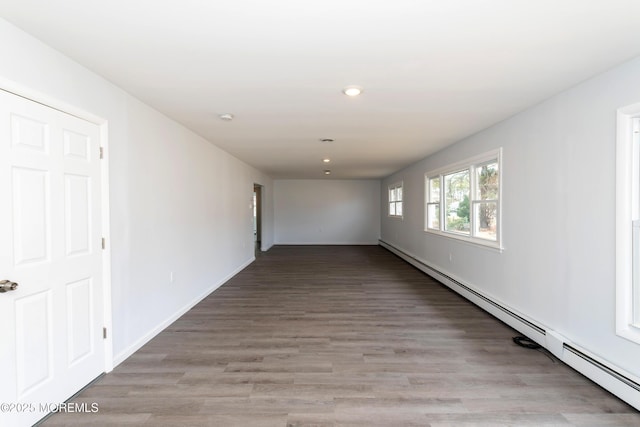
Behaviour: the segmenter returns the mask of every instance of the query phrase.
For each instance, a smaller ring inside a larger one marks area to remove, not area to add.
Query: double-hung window
[[[388,215],[391,217],[395,217],[402,218],[403,212],[403,186],[402,182],[389,186],[389,196],[388,198],[389,202],[389,206]]]
[[[640,103],[618,109],[617,115],[616,174],[616,333],[620,336],[640,344]]]
[[[425,183],[426,202],[425,211],[425,230],[429,232],[494,247],[500,248],[500,216],[501,150],[496,150],[489,153],[425,174]]]

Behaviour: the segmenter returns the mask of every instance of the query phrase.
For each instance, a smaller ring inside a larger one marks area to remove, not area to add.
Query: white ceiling
[[[640,0],[239,0],[0,0],[0,15],[256,168],[276,178],[324,178],[322,158],[331,157],[332,178],[380,178],[634,56],[640,55]],[[353,84],[365,87],[359,98],[346,98],[340,89]],[[234,113],[235,120],[227,123],[216,118],[219,113]],[[324,137],[335,138],[331,144],[318,141]]]

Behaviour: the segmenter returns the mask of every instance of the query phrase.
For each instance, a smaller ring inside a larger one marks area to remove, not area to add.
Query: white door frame
[[[104,325],[107,329],[106,339],[103,340],[105,352],[104,371],[109,372],[113,370],[112,306],[111,301],[111,262],[109,188],[109,157],[108,120],[66,103],[48,95],[34,90],[0,76],[0,89],[79,118],[99,126],[100,132],[100,145],[103,149],[104,155],[101,168],[101,194],[102,234],[106,241],[106,245],[102,253],[103,306],[104,320]]]

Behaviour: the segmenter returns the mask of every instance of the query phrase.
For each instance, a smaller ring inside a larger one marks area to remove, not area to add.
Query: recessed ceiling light
[[[231,121],[234,119],[234,115],[229,113],[222,113],[224,114],[219,114],[218,116],[221,120],[226,121]]]
[[[363,88],[358,86],[346,86],[342,91],[344,94],[350,97],[354,97],[359,95],[363,92]]]
[[[328,158],[324,158],[323,161],[325,163],[329,163],[331,160]]]
[[[322,142],[332,142],[335,140],[332,138],[320,138],[322,139],[318,139]]]
[[[324,170],[324,174],[326,175],[330,175],[331,173],[331,171],[329,170]]]

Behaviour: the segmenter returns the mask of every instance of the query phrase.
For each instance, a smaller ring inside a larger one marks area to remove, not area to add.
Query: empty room
[[[0,4],[0,311],[0,426],[630,426],[640,426],[640,4],[635,0],[266,1],[168,0],[2,0]]]

